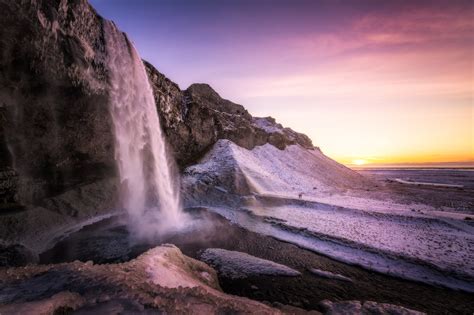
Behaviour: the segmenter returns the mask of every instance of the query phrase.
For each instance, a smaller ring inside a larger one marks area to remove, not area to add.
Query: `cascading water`
[[[181,209],[178,186],[176,176],[172,177],[171,164],[167,152],[151,87],[142,61],[137,52],[124,33],[120,32],[112,22],[106,21],[104,25],[108,56],[108,65],[110,73],[110,109],[115,131],[116,160],[118,165],[122,190],[121,195],[122,202],[129,215],[129,221],[132,234],[141,239],[146,238],[150,239],[166,230],[178,228],[183,224],[183,214]]]

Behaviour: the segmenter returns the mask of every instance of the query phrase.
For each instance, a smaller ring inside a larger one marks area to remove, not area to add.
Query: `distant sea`
[[[474,166],[452,167],[444,167],[428,165],[419,166],[415,167],[411,166],[407,167],[399,166],[394,166],[355,168],[359,173],[373,176],[377,179],[382,180],[386,179],[391,180],[399,180],[409,182],[413,182],[430,184],[453,185],[460,185],[464,188],[469,189],[474,189]]]

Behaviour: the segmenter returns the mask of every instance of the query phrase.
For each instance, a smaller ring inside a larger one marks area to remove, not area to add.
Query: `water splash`
[[[181,208],[177,177],[172,175],[172,162],[167,154],[153,94],[143,63],[137,52],[124,33],[120,32],[112,22],[106,21],[104,25],[108,56],[108,65],[110,72],[110,109],[115,132],[116,159],[118,166],[122,188],[121,197],[122,203],[129,215],[129,224],[132,234],[141,239],[150,239],[159,234],[181,227],[184,223],[184,216]]]

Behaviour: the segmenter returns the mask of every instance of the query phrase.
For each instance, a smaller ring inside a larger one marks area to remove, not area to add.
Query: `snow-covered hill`
[[[394,193],[386,190],[380,195],[375,183],[325,156],[319,149],[308,149],[294,144],[281,150],[269,144],[258,146],[250,150],[240,147],[229,140],[219,140],[213,147],[198,163],[186,169],[183,178],[183,186],[187,205],[209,207],[244,228],[290,242],[341,261],[384,273],[408,279],[474,292],[474,286],[468,283],[473,280],[472,265],[474,242],[474,228],[463,221],[450,216],[444,211],[442,215],[428,204],[398,203]]]
[[[258,146],[251,150],[240,147],[229,140],[219,140],[207,154],[196,164],[186,169],[184,175],[185,180],[195,180],[202,181],[219,189],[224,189],[235,194],[246,195],[252,194],[267,195],[275,195],[291,198],[303,198],[314,197],[333,192],[341,192],[348,189],[355,189],[370,184],[369,180],[352,170],[327,157],[319,149],[307,149],[297,145],[287,146],[283,151],[270,144]]]

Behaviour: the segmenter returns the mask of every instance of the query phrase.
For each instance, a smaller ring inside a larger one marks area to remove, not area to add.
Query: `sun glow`
[[[354,159],[352,162],[352,164],[357,165],[359,166],[364,165],[368,163],[367,160],[361,159]]]

